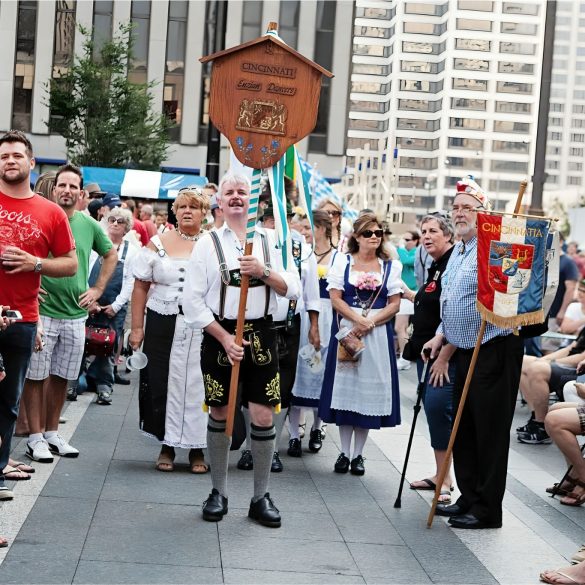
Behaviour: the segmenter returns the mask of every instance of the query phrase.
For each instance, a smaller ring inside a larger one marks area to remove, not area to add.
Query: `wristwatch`
[[[267,266],[265,266],[263,270],[263,273],[261,279],[264,280],[270,277],[271,272],[271,268]]]
[[[34,272],[36,273],[40,273],[42,269],[42,261],[40,258],[36,258],[36,261],[34,267]]]

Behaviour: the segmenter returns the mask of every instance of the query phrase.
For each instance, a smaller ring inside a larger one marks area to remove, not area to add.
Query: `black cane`
[[[553,498],[558,494],[560,489],[562,485],[567,479],[569,475],[573,468],[573,465],[570,465],[567,470],[566,472],[560,481],[560,482],[554,484],[550,497]],[[585,442],[581,447],[581,450],[582,454],[585,447]]]
[[[393,508],[401,508],[401,497],[403,489],[408,462],[412,445],[417,418],[421,408],[421,403],[424,397],[428,373],[431,362],[430,357],[430,349],[425,349],[424,352],[427,359],[426,364],[423,370],[422,375],[417,388],[417,400],[413,408],[414,414],[404,463],[397,497]]]

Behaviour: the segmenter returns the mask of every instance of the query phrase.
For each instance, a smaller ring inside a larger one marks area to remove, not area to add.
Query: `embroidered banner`
[[[558,231],[550,231],[548,235],[547,241],[545,261],[546,282],[543,303],[543,311],[546,317],[548,313],[556,295],[559,283],[560,261],[560,240]]]
[[[550,222],[546,219],[536,219],[478,213],[478,286],[477,307],[485,320],[497,326],[505,328],[513,328],[526,325],[544,322],[543,301],[545,285],[545,260],[547,240]]]

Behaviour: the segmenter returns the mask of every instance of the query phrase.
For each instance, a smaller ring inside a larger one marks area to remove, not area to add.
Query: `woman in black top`
[[[421,353],[423,345],[434,336],[441,319],[440,310],[441,280],[453,248],[453,229],[448,219],[438,214],[424,216],[421,224],[422,244],[433,260],[428,272],[426,283],[415,293],[409,290],[404,293],[405,297],[414,302],[413,332],[405,351],[405,359],[416,360],[419,378],[422,374],[423,364]],[[437,477],[445,457],[451,430],[453,413],[452,396],[454,381],[455,367],[449,361],[456,348],[448,344],[444,346],[432,366],[425,390],[424,403],[431,439],[431,444],[435,452],[436,472],[434,476],[410,483],[411,489],[434,490]],[[441,488],[440,502],[448,504],[451,500],[452,479],[448,473]]]

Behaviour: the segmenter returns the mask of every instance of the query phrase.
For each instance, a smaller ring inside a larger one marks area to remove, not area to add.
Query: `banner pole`
[[[451,464],[451,457],[455,440],[470,386],[487,323],[486,319],[482,319],[465,382],[450,437],[445,457],[436,484],[435,492],[430,512],[427,521],[427,528],[431,528],[443,483]],[[523,180],[520,185],[514,211],[514,215],[519,213],[522,203],[522,199],[528,184],[527,180]]]

